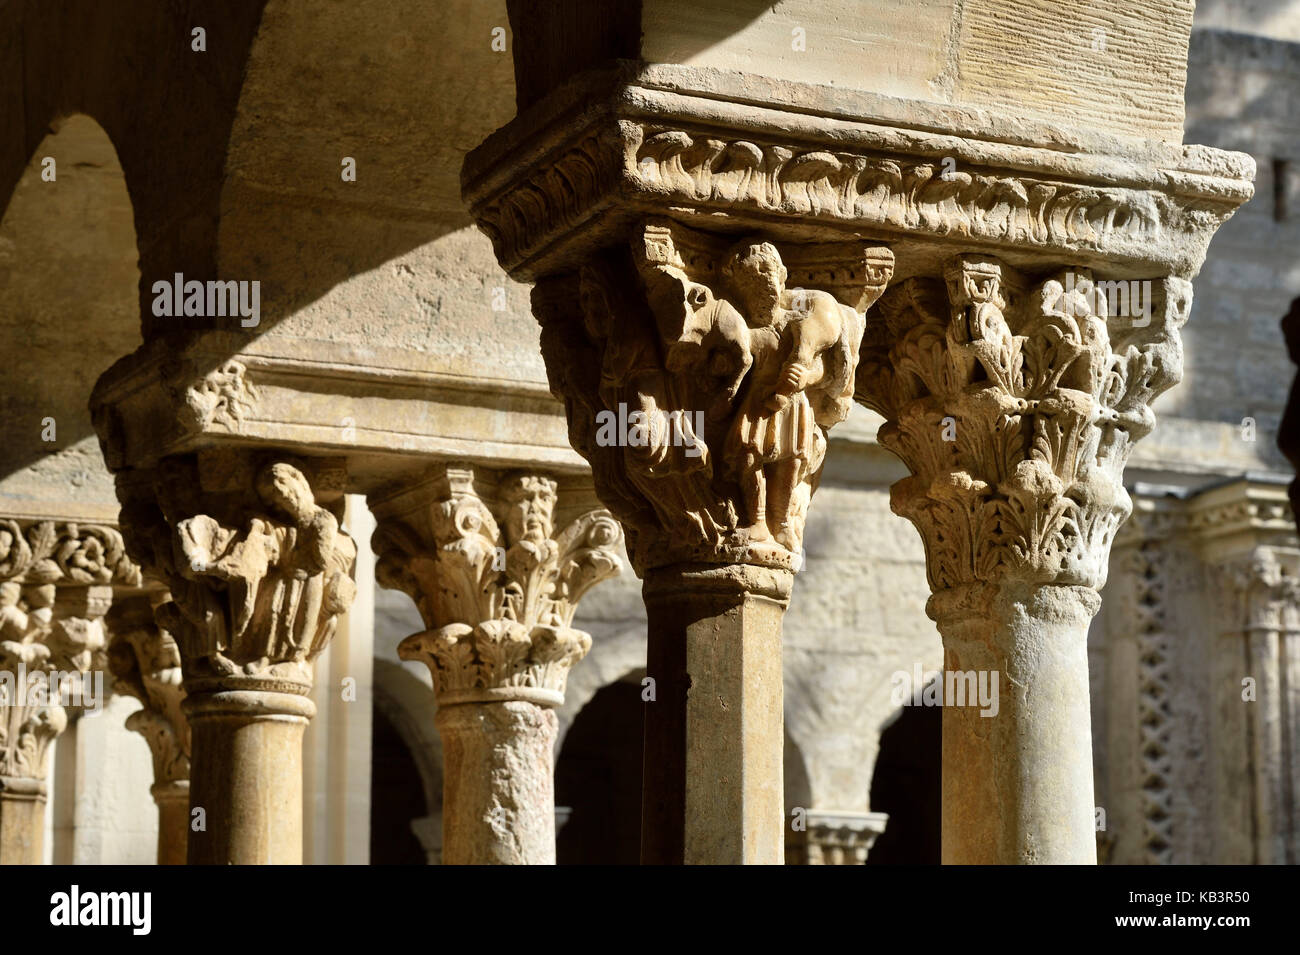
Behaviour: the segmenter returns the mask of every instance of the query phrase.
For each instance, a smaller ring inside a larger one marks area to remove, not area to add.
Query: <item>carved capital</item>
[[[552,392],[565,403],[571,443],[591,463],[598,494],[623,525],[636,571],[677,563],[722,563],[797,568],[807,510],[824,461],[827,430],[849,414],[865,312],[885,288],[894,266],[890,250],[857,242],[803,245],[710,235],[667,220],[646,220],[629,247],[594,257],[576,273],[540,281],[533,295]]]
[[[1300,563],[1292,547],[1285,552],[1269,546],[1260,546],[1234,559],[1219,563],[1212,571],[1222,617],[1220,622],[1221,632],[1227,634],[1251,633],[1260,631],[1287,632],[1300,631]]]
[[[322,465],[278,456],[221,453],[210,456],[180,456],[164,459],[154,472],[119,481],[124,537],[149,573],[166,583],[172,597],[154,611],[158,626],[174,636],[181,657],[187,692],[220,688],[256,689],[303,693],[311,686],[311,662],[332,638],[338,615],[346,610],[356,593],[352,577],[357,547],[341,528],[342,494],[330,491],[329,473]]]
[[[68,720],[66,712],[61,705],[49,702],[36,705],[0,705],[0,777],[17,777],[44,781],[46,773],[46,754],[51,743],[66,728]]]
[[[571,626],[579,600],[593,585],[620,572],[621,529],[608,512],[598,509],[581,515],[556,534],[553,517],[557,501],[556,482],[538,475],[513,472],[494,485],[484,484],[469,469],[447,468],[425,485],[373,505],[379,522],[372,544],[378,557],[376,573],[380,585],[402,590],[414,599],[428,629],[407,639],[398,647],[401,658],[425,662],[431,670],[440,706],[463,702],[522,699],[549,705],[561,704],[569,669],[586,654],[591,644],[589,635]]]
[[[889,816],[883,813],[813,810],[797,810],[804,813],[804,819],[798,820],[802,828],[791,828],[786,840],[786,864],[807,865],[864,865],[875,841],[884,832]]]
[[[60,587],[50,583],[23,586],[14,580],[0,584],[0,710],[20,709],[26,712],[0,717],[11,722],[11,728],[50,708],[68,707],[74,715],[87,706],[98,707],[102,702],[106,639],[103,618],[113,602],[113,587],[106,585]],[[37,723],[41,726],[51,725],[43,716]],[[66,715],[55,722],[66,726]]]
[[[1088,270],[1071,269],[1032,280],[995,259],[963,255],[945,269],[946,284],[914,278],[889,291],[877,307],[866,333],[857,381],[857,399],[887,418],[878,436],[912,471],[892,488],[892,508],[915,523],[926,545],[932,616],[948,601],[966,601],[979,586],[1016,579],[1028,584],[1076,585],[1097,590],[1104,584],[1110,545],[1132,506],[1121,479],[1132,445],[1155,426],[1150,401],[1181,379],[1180,333],[1191,303],[1191,283],[1175,278],[1112,285],[1095,280]]]
[[[127,717],[126,727],[142,734],[150,748],[154,763],[155,787],[189,778],[191,743],[190,727],[180,707],[185,697],[180,650],[173,636],[154,622],[152,608],[170,601],[170,595],[159,594],[150,601],[138,600],[111,621],[113,633],[108,653],[108,666],[114,677],[116,690],[139,699],[144,707]]]

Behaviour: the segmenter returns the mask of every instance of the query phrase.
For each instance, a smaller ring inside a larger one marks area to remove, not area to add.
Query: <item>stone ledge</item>
[[[699,228],[754,228],[808,242],[856,234],[879,240],[925,240],[958,249],[996,249],[1008,257],[1092,265],[1116,277],[1193,276],[1216,228],[1253,194],[1254,161],[1246,154],[1052,129],[1039,122],[994,121],[980,111],[817,87],[685,67],[625,65],[618,70],[584,75],[553,92],[469,154],[461,176],[465,199],[511,276],[522,281],[573,268],[593,245],[617,242],[634,219],[668,211]],[[991,135],[980,139],[956,131],[991,127]]]
[[[291,350],[282,339],[263,341],[228,333],[208,333],[179,346],[158,338],[113,366],[97,383],[91,403],[107,464],[113,470],[151,466],[162,457],[217,446],[284,447],[345,457],[353,490],[365,491],[407,469],[425,469],[431,459],[472,460],[497,467],[534,466],[566,473],[584,472],[587,464],[570,448],[561,407],[541,383],[458,375],[421,369],[421,356],[398,350],[316,341],[295,341]]]

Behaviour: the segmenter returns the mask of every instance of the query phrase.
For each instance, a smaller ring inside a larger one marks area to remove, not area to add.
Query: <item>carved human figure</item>
[[[783,547],[798,550],[798,532],[791,529],[792,499],[795,489],[821,466],[825,451],[825,439],[817,424],[828,426],[837,420],[820,422],[806,393],[808,389],[845,393],[852,376],[852,355],[837,348],[844,336],[848,308],[823,291],[785,288],[788,273],[776,248],[769,242],[742,242],[730,251],[721,273],[742,309],[748,325],[748,347],[753,360],[745,390],[727,438],[724,456],[740,481],[745,525],[752,540],[774,539]]]

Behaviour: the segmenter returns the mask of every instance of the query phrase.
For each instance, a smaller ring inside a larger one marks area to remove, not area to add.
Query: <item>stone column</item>
[[[572,443],[591,463],[598,494],[623,525],[634,566],[642,577],[648,617],[648,676],[655,681],[655,700],[646,710],[642,858],[645,863],[781,863],[783,855],[783,823],[781,622],[801,558],[804,524],[825,457],[826,430],[848,414],[865,311],[883,290],[894,261],[887,249],[856,242],[807,245],[769,241],[758,233],[739,239],[694,230],[667,219],[640,222],[627,248],[611,250],[571,274],[542,279],[532,296],[553,391],[565,401]]]
[[[149,746],[154,762],[154,783],[150,789],[159,813],[157,860],[159,865],[182,865],[186,862],[189,826],[191,734],[181,708],[185,697],[179,648],[171,634],[155,625],[152,609],[170,601],[170,595],[160,593],[151,598],[140,598],[110,618],[113,632],[107,661],[115,679],[115,690],[138,698],[144,706],[127,718],[126,726],[142,735]]]
[[[410,594],[429,629],[404,640],[398,650],[403,659],[423,661],[430,669],[438,704],[436,724],[442,738],[444,762],[441,862],[445,864],[555,864],[553,763],[557,724],[554,707],[562,704],[568,671],[591,647],[589,635],[570,626],[579,600],[594,584],[619,572],[622,536],[615,521],[601,509],[582,514],[555,535],[556,482],[540,475],[513,472],[500,477],[465,467],[437,467],[424,483],[370,499],[378,524],[374,539],[379,583]]]
[[[1214,714],[1215,806],[1221,838],[1233,860],[1253,864],[1296,864],[1300,859],[1300,828],[1297,824],[1294,796],[1300,789],[1300,756],[1296,741],[1300,719],[1300,701],[1296,657],[1300,650],[1300,554],[1293,547],[1259,546],[1235,559],[1221,562],[1211,570],[1217,598],[1218,634],[1211,663]]]
[[[890,291],[878,306],[880,320],[864,342],[858,397],[887,419],[878,436],[913,472],[892,489],[892,508],[915,524],[924,539],[932,594],[927,609],[943,635],[946,671],[983,672],[1000,684],[996,714],[969,699],[945,699],[944,724],[943,859],[949,863],[1095,863],[1096,856],[1086,635],[1099,605],[1111,543],[1132,506],[1121,479],[1132,445],[1155,425],[1149,402],[1181,377],[1179,330],[1190,308],[1191,284],[1176,277],[1155,281],[1146,321],[1110,314],[1087,269],[1065,270],[1033,281],[992,257],[958,256],[945,267],[946,285],[916,278]]]
[[[329,463],[288,458],[279,452],[203,451],[163,459],[155,470],[119,474],[123,533],[147,570],[167,584],[172,598],[154,610],[158,627],[174,636],[184,674],[182,711],[191,731],[189,864],[299,864],[302,859],[302,738],[314,710],[308,696],[312,682],[312,662],[332,637],[337,616],[347,608],[355,591],[351,576],[357,548],[338,524],[342,506],[341,479]]]
[[[114,585],[133,588],[140,586],[140,570],[127,559],[121,536],[111,528],[67,522],[2,520],[0,528],[0,864],[38,864],[42,863],[48,746],[67,727],[70,715],[103,704],[104,616],[113,602]]]
[[[779,680],[757,657],[770,646],[771,607],[786,591],[779,577],[795,566],[827,429],[849,412],[839,378],[857,364],[857,346],[885,351],[856,375],[860,393],[891,420],[886,435],[917,473],[895,496],[927,536],[935,601],[953,665],[999,667],[1042,688],[1007,705],[993,740],[982,726],[949,719],[950,781],[969,771],[978,784],[950,803],[950,858],[974,861],[1094,859],[1088,748],[1085,631],[1096,604],[1109,537],[1128,507],[1119,478],[1131,438],[1150,429],[1147,400],[1177,377],[1178,348],[1162,303],[1141,325],[1151,293],[1180,303],[1216,229],[1252,191],[1252,159],[1181,144],[1181,123],[1143,129],[1142,143],[1113,137],[1116,117],[1089,91],[1073,100],[1065,150],[1055,101],[1017,104],[1014,125],[997,118],[1024,90],[1011,85],[977,109],[980,97],[941,104],[875,96],[875,77],[850,95],[818,78],[805,83],[777,51],[738,74],[721,37],[706,45],[730,65],[672,65],[678,22],[631,6],[597,23],[564,4],[512,6],[514,33],[575,37],[561,58],[516,46],[520,114],[468,156],[461,176],[467,205],[510,277],[531,283],[552,392],[566,403],[571,444],[590,461],[601,499],[624,525],[635,567],[646,578],[652,614],[663,575],[677,574],[693,594],[700,569],[737,581],[730,610],[692,596],[698,619],[650,620],[650,677],[665,682],[665,699],[647,710],[646,860],[779,860],[782,819],[765,808],[759,841],[749,843],[743,818],[714,818],[732,830],[704,851],[685,844],[687,788],[713,793],[709,806],[741,806],[778,783],[781,741],[764,722],[763,758],[731,756],[716,766],[693,762],[692,751],[716,755],[711,727],[682,712],[687,649],[670,645],[714,627],[732,656],[718,672],[690,671],[693,686],[744,688],[743,706],[757,713],[780,712]],[[940,275],[944,261],[971,251],[1004,256],[1039,280],[1073,264],[1101,269],[1116,322],[1037,319],[1029,296],[996,323],[964,290],[951,315]],[[634,412],[658,421],[686,415],[690,441],[648,440],[624,424]],[[1175,69],[1147,72],[1141,97],[1181,104]],[[864,314],[891,276],[895,256],[903,279],[890,315]],[[939,301],[934,322],[904,308],[909,288]],[[768,10],[742,36],[778,36]],[[740,567],[759,568],[764,580],[753,592]],[[1191,23],[1169,21],[1160,35],[1175,39]],[[957,57],[984,43],[966,30]],[[1052,18],[1036,8],[1019,11],[1041,26]],[[1044,68],[1061,65],[1042,48]]]

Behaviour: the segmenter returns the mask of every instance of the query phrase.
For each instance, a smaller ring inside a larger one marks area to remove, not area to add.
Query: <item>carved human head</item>
[[[732,247],[725,260],[722,271],[723,276],[741,299],[747,310],[746,316],[752,323],[765,324],[770,321],[784,291],[788,273],[775,246],[771,243],[745,240]]]
[[[257,492],[262,501],[296,520],[308,520],[316,509],[315,498],[308,481],[301,471],[286,462],[276,462],[263,469],[257,479]]]
[[[556,483],[548,478],[526,474],[516,474],[508,477],[503,483],[502,496],[507,505],[507,531],[511,542],[526,540],[538,542],[548,539],[551,535],[553,527],[553,512],[556,501]]]

